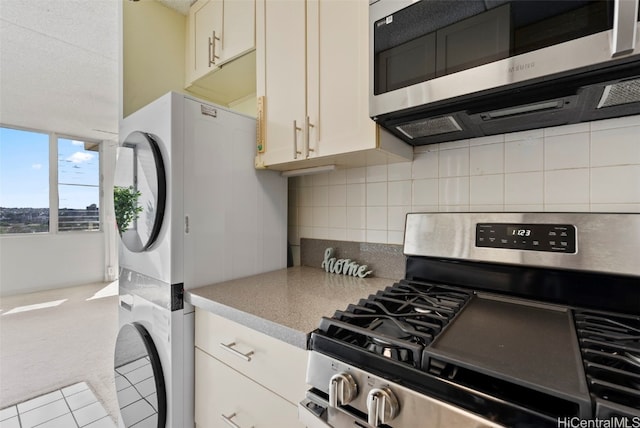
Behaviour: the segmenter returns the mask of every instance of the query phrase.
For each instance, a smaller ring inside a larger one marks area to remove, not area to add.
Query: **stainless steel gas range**
[[[321,320],[320,327],[311,334],[307,383],[312,387],[299,406],[300,420],[308,427],[495,427],[586,426],[579,423],[599,423],[603,426],[640,427],[640,214],[504,213],[431,213],[406,215],[404,250],[407,259],[404,279]]]

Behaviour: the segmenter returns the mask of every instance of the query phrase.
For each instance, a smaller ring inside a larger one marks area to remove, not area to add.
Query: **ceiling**
[[[112,140],[118,137],[119,93],[118,72],[119,44],[118,0],[0,0],[0,123],[39,130],[54,131],[68,136],[101,140]],[[191,0],[161,0],[164,4],[186,15]]]

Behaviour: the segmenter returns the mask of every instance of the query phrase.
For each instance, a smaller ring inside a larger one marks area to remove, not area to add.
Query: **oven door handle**
[[[308,428],[332,428],[328,423],[326,419],[328,410],[327,408],[307,398],[298,404],[298,418],[302,425]]]

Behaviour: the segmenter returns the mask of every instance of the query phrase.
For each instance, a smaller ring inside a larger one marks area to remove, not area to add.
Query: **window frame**
[[[75,136],[68,134],[30,128],[0,123],[0,127],[10,129],[41,134],[48,135],[49,141],[48,149],[49,173],[49,226],[47,232],[24,233],[10,233],[0,234],[2,238],[7,237],[56,235],[61,234],[65,235],[77,233],[104,233],[104,208],[105,204],[104,193],[103,157],[104,153],[105,141],[89,138]],[[59,230],[59,186],[58,161],[58,139],[66,139],[80,141],[88,143],[98,144],[98,153],[99,159],[98,163],[99,175],[98,181],[99,195],[98,207],[99,221],[99,228],[91,230],[75,230],[63,231]]]

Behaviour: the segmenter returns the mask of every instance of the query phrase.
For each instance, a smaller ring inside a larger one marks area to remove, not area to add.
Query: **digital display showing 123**
[[[522,227],[516,226],[515,227],[509,226],[511,227],[507,227],[507,235],[510,236],[524,237],[528,237],[532,236],[532,230],[529,228]]]

